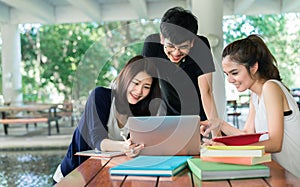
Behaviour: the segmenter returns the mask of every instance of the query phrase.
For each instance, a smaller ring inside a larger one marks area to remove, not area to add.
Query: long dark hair
[[[121,114],[125,114],[129,116],[143,116],[156,115],[159,107],[159,103],[155,101],[161,101],[154,98],[161,98],[159,85],[157,77],[158,77],[156,67],[153,61],[140,55],[138,55],[129,60],[116,79],[114,88],[113,89],[113,97],[115,97],[115,101],[116,107],[117,112]],[[133,78],[140,72],[144,72],[148,74],[148,75],[152,77],[152,81],[151,88],[149,94],[145,98],[134,105],[128,103],[127,96],[127,90]]]
[[[258,70],[260,77],[266,80],[273,79],[280,81],[282,80],[280,76],[279,71],[277,67],[277,62],[275,58],[271,53],[267,46],[261,38],[257,35],[253,34],[254,35],[250,35],[246,38],[235,41],[225,47],[222,54],[222,58],[229,56],[230,59],[237,63],[244,65],[250,75],[250,68],[255,65],[256,62],[258,62]]]

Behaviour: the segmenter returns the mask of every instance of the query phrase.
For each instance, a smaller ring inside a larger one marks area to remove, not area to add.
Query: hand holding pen
[[[131,144],[131,140],[126,138],[123,132],[121,130],[120,135],[122,137],[126,144],[128,144],[129,147]]]
[[[120,133],[120,134],[124,141],[125,141],[126,145],[124,149],[125,149],[125,154],[130,157],[134,157],[138,155],[140,151],[140,150],[144,148],[144,145],[143,144],[139,145],[132,143],[131,140],[126,138],[123,132]]]

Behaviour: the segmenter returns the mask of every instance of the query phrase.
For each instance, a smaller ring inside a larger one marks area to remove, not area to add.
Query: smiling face
[[[222,65],[224,73],[227,75],[227,79],[229,83],[232,83],[236,87],[239,92],[242,92],[248,89],[251,89],[251,87],[255,82],[255,81],[249,73],[247,69],[244,65],[239,64],[231,60],[229,56],[226,56],[222,61]],[[250,69],[251,74],[256,72],[256,66],[252,67]]]
[[[180,62],[185,56],[187,56],[190,50],[193,46],[193,41],[186,41],[180,44],[176,45],[174,44],[169,40],[161,36],[161,42],[164,46],[164,51],[167,56],[171,62],[176,63],[176,64]]]
[[[152,82],[152,77],[147,74],[148,73],[143,72],[139,72],[132,80],[129,85],[127,91],[127,97],[128,103],[133,104],[135,104],[144,99],[149,93],[151,88]]]

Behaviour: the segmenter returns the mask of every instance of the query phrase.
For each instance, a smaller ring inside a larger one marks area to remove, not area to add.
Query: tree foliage
[[[246,37],[250,34],[258,34],[262,36],[273,55],[275,56],[280,73],[284,83],[288,86],[291,87],[295,86],[296,82],[296,77],[291,75],[295,74],[296,67],[300,64],[298,55],[290,55],[293,54],[297,54],[295,49],[299,49],[299,44],[298,40],[291,40],[291,35],[289,26],[288,22],[290,21],[288,15],[260,15],[258,16],[231,16],[224,19],[224,35],[225,43],[228,44],[233,41],[239,39]],[[299,38],[299,31],[292,33]]]
[[[157,26],[155,21],[153,22],[119,22],[97,23],[64,24],[56,25],[43,25],[38,27],[34,26],[27,28],[21,35],[22,56],[23,68],[23,87],[24,101],[35,101],[40,100],[45,101],[55,92],[64,96],[65,99],[77,99],[83,96],[87,96],[90,90],[97,86],[109,86],[128,59],[135,55],[140,54],[144,38],[149,34],[157,31]]]

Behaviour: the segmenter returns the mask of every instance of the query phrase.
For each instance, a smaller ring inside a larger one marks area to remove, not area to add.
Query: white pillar
[[[12,106],[22,103],[22,79],[20,61],[21,63],[20,35],[17,24],[1,24],[2,44],[2,92],[5,102],[10,102]]]
[[[223,32],[222,28],[223,14],[223,0],[191,0],[191,10],[198,19],[199,27],[199,34],[208,37],[209,40],[212,46],[212,50],[214,57],[216,70],[213,74],[213,86],[214,94],[216,105],[218,111],[219,117],[225,119],[226,115],[225,114],[226,101],[224,76],[221,64],[221,55],[223,47]]]

